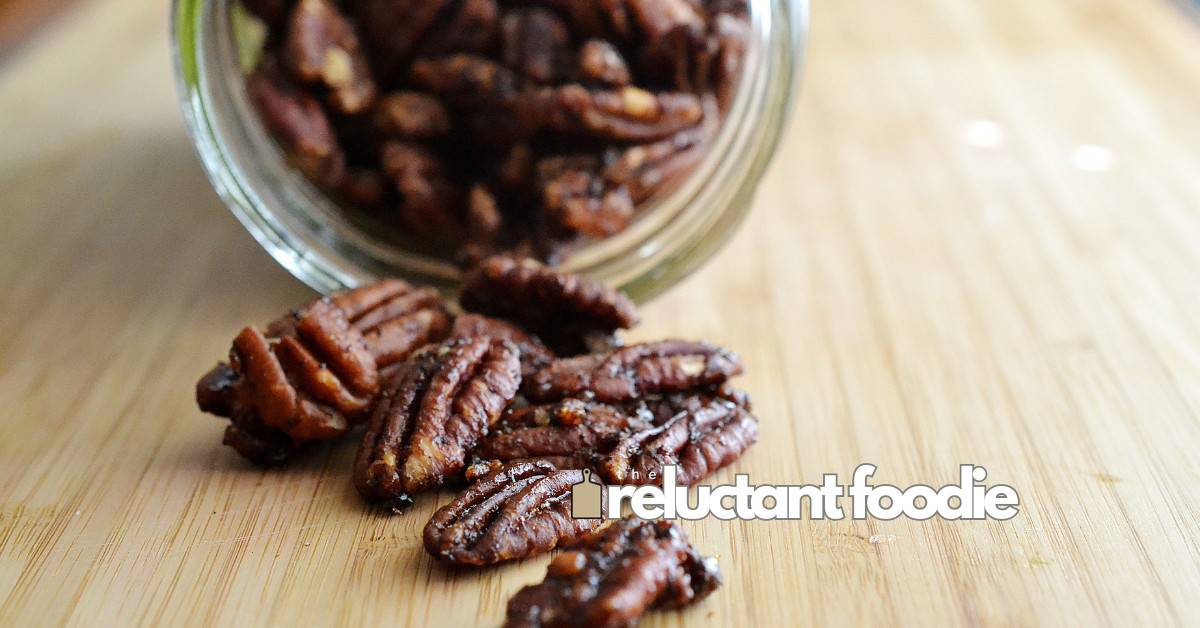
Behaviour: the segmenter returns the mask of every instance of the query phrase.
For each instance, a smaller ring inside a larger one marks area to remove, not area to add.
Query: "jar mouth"
[[[230,20],[231,0],[174,0],[172,18],[174,59],[180,103],[191,138],[216,192],[257,241],[287,270],[314,289],[327,293],[396,275],[453,292],[463,273],[453,262],[400,248],[394,241],[367,232],[337,204],[290,167],[249,102],[241,69],[240,54]],[[775,152],[793,105],[807,32],[808,1],[748,0],[753,34],[734,99],[713,142],[698,165],[666,193],[639,206],[637,218],[624,232],[575,247],[561,266],[567,271],[587,274],[625,290],[634,300],[645,301],[691,273],[728,241],[748,213],[755,187]]]

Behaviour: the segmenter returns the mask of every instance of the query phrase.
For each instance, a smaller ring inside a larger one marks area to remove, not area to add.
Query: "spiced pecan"
[[[345,176],[346,160],[328,119],[316,98],[299,88],[270,61],[266,61],[247,80],[247,89],[251,100],[260,113],[263,123],[283,148],[290,163],[316,185],[324,189],[337,190]]]
[[[418,92],[398,91],[387,95],[380,100],[374,114],[375,127],[384,135],[390,138],[427,140],[444,136],[451,130],[450,115],[439,99]]]
[[[518,81],[512,71],[487,58],[468,54],[455,54],[446,57],[417,59],[411,64],[410,77],[414,85],[459,104],[477,104],[481,102],[500,102],[515,95]]]
[[[377,91],[366,57],[354,28],[330,0],[300,0],[293,10],[289,21],[283,49],[283,63],[295,77],[303,82],[320,84],[329,90],[329,101],[334,108],[345,114],[357,114],[371,106],[376,96]]]
[[[450,178],[445,162],[433,152],[420,145],[404,142],[389,142],[382,148],[381,163],[384,172],[391,182],[400,199],[396,210],[399,223],[411,233],[419,237],[453,239],[462,231],[461,222],[457,216],[461,196]]]
[[[516,394],[521,379],[517,348],[509,341],[481,336],[428,347],[395,369],[384,386],[356,459],[354,479],[359,492],[370,501],[389,503],[396,511],[411,503],[411,495],[437,487],[461,472],[466,465],[467,455]]]
[[[721,13],[716,16],[713,23],[714,34],[717,44],[718,50],[713,67],[713,90],[723,111],[727,111],[732,104],[736,91],[737,83],[741,75],[751,34],[749,22],[742,16],[736,16],[730,13]]]
[[[416,350],[424,345],[444,339],[449,333],[451,320],[439,293],[431,288],[415,288],[403,280],[389,279],[354,290],[337,294],[331,297],[332,302],[343,310],[353,326],[363,334],[364,343],[381,369],[405,360]]]
[[[576,335],[581,331],[609,332],[634,326],[638,321],[636,306],[620,292],[588,278],[545,267],[528,260],[521,261],[509,256],[496,256],[484,261],[465,280],[460,302],[465,309],[515,321],[554,345],[564,336]]]
[[[580,49],[579,60],[579,68],[581,76],[587,81],[615,87],[622,87],[628,85],[632,82],[632,77],[627,63],[617,47],[605,40],[592,39],[585,42]]]
[[[455,320],[451,335],[452,339],[466,339],[483,336],[512,342],[519,349],[521,366],[523,376],[532,374],[542,367],[556,359],[555,354],[536,336],[507,321],[471,314],[463,314]]]
[[[703,109],[699,97],[693,94],[673,92],[654,93],[637,87],[629,86],[614,90],[591,91],[580,85],[567,85],[548,92],[542,97],[546,111],[545,123],[552,131],[591,135],[608,141],[639,142],[661,139],[699,123],[703,116]]]
[[[537,168],[537,180],[541,190],[543,207],[548,216],[552,217],[562,227],[591,236],[603,237],[619,233],[627,227],[634,215],[634,201],[627,186],[622,184],[611,185],[601,176],[599,159],[588,155],[546,158],[539,162]]]
[[[503,467],[475,482],[453,501],[437,511],[424,528],[424,545],[432,556],[455,565],[481,566],[538,555],[574,541],[601,525],[604,519],[574,519],[571,507],[572,486],[585,480],[583,470],[562,470],[543,462],[528,462]]]
[[[422,39],[418,49],[419,54],[423,56],[438,56],[454,52],[481,52],[489,48],[496,37],[499,19],[499,11],[496,0],[457,0],[441,13],[434,28]]]
[[[699,163],[716,135],[719,117],[716,98],[705,97],[704,104],[706,113],[703,124],[680,132],[669,138],[651,143],[632,146],[617,152],[603,170],[603,179],[609,187],[616,186],[627,191],[633,202],[640,203],[677,178],[693,170]]]
[[[582,548],[561,554],[552,561],[544,582],[523,588],[509,601],[505,626],[509,628],[568,627],[615,627],[633,625],[648,611],[655,608],[681,608],[702,600],[721,585],[721,576],[715,559],[700,555],[690,543],[685,532],[674,523],[663,521],[651,522],[629,517],[591,535]]]
[[[570,43],[570,34],[564,22],[552,12],[537,7],[525,9],[517,9],[507,13],[502,22],[502,58],[507,65],[529,79],[539,83],[548,83],[561,79],[566,75],[572,56],[568,47]]]
[[[758,440],[758,421],[754,416],[735,403],[714,397],[699,407],[681,412],[660,425],[623,435],[599,463],[599,470],[610,484],[657,484],[662,482],[665,465],[676,466],[676,485],[689,486],[735,461]]]
[[[744,372],[741,358],[733,353],[709,343],[669,340],[628,346],[603,354],[593,354],[557,360],[539,371],[526,381],[523,390],[528,398],[535,401],[548,401],[587,395],[602,402],[623,402],[654,394],[680,392],[721,385],[728,379]]]

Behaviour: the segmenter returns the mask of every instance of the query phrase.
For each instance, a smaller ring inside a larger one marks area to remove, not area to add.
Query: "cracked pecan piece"
[[[572,485],[585,481],[584,472],[576,469],[562,470],[544,462],[528,462],[506,466],[478,480],[453,501],[437,511],[423,530],[424,545],[432,556],[455,565],[484,566],[541,554],[578,539],[601,525],[604,519],[573,519],[571,512]]]
[[[377,91],[366,56],[353,26],[329,0],[300,0],[290,16],[283,46],[283,61],[288,70],[302,82],[321,85],[329,91],[329,103],[342,114],[355,114],[365,111],[374,103]]]
[[[669,340],[628,346],[604,354],[592,354],[558,360],[542,369],[526,381],[523,390],[531,401],[551,401],[585,395],[602,402],[624,402],[655,394],[683,392],[721,385],[744,370],[740,356],[721,348],[704,342]]]
[[[529,260],[520,261],[510,256],[501,255],[487,259],[472,271],[465,280],[460,302],[464,309],[513,321],[536,334],[561,353],[571,353],[579,350],[571,346],[580,344],[582,336],[590,332],[610,333],[618,329],[628,329],[638,323],[637,307],[620,292],[593,280],[542,266]]]
[[[411,495],[440,486],[463,470],[468,454],[515,396],[521,379],[518,350],[511,342],[482,336],[428,347],[397,368],[388,378],[370,421],[355,462],[354,481],[359,492],[370,501],[387,503],[397,512],[412,503]]]
[[[662,424],[623,435],[599,463],[599,470],[607,482],[614,484],[661,484],[665,465],[676,465],[676,486],[689,486],[737,460],[758,440],[758,421],[752,414],[732,401],[716,398],[705,401],[698,407],[680,412]]]
[[[591,535],[582,548],[561,554],[552,561],[543,582],[523,588],[509,601],[505,628],[616,627],[633,625],[652,608],[681,608],[701,601],[722,584],[716,559],[700,555],[690,543],[686,533],[676,525],[667,521],[649,522],[629,517]]]
[[[464,314],[456,318],[450,337],[454,339],[466,339],[484,336],[512,342],[520,353],[521,368],[523,376],[530,375],[556,359],[556,355],[536,336],[507,321],[473,314]]]
[[[543,92],[540,96],[545,113],[545,126],[554,132],[590,135],[607,141],[628,142],[642,142],[662,139],[699,123],[704,113],[700,98],[695,94],[679,92],[654,93],[638,87],[628,86],[614,90],[589,90],[581,85],[568,85]]]
[[[299,88],[271,61],[267,60],[247,80],[247,88],[250,99],[259,112],[264,125],[280,145],[290,163],[315,185],[327,190],[337,190],[346,173],[346,159],[327,116],[316,98]]]

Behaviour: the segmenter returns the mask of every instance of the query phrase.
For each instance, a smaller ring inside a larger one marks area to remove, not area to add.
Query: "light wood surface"
[[[1200,149],[1200,30],[1168,3],[1154,0],[820,0],[800,113],[746,228],[704,271],[646,308],[638,338],[690,337],[714,340],[742,352],[751,369],[741,384],[755,394],[763,439],[736,467],[759,483],[801,483],[875,462],[879,482],[945,484],[961,463],[979,463],[1021,493],[1022,513],[1011,522],[699,522],[686,525],[700,549],[720,557],[727,585],[697,609],[652,615],[646,625],[1199,625],[1200,610]],[[362,506],[348,479],[353,443],[329,447],[285,471],[257,472],[220,445],[221,423],[194,410],[191,387],[245,322],[263,321],[310,296],[263,253],[217,201],[191,152],[173,103],[164,0],[103,0],[85,4],[2,69],[0,82],[0,624],[496,625],[509,594],[543,576],[546,558],[481,572],[452,572],[432,564],[419,545],[420,528],[442,496],[426,499],[407,517],[385,517]]]

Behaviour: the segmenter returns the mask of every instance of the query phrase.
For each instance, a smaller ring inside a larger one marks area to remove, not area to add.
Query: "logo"
[[[948,520],[1008,520],[1018,515],[1020,500],[1015,488],[1002,484],[987,486],[982,484],[989,474],[984,467],[968,464],[960,465],[958,483],[935,488],[921,483],[903,489],[889,484],[868,483],[878,467],[863,463],[855,469],[849,485],[842,485],[836,474],[824,474],[820,485],[751,485],[746,474],[736,474],[734,484],[713,486],[699,485],[692,494],[687,486],[677,486],[678,468],[672,465],[663,466],[661,485],[623,486],[606,486],[594,481],[590,470],[583,471],[583,479],[571,487],[572,517],[579,519],[620,519],[626,507],[637,517],[649,520],[664,519],[696,520],[712,516],[722,520],[740,519],[745,520],[841,520],[848,516],[845,501],[849,501],[849,517],[858,520],[867,519],[892,520],[902,516],[918,521],[937,517]]]

